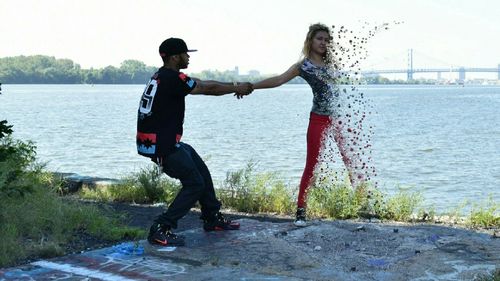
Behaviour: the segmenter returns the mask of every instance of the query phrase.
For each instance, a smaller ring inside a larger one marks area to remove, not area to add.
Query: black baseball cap
[[[169,38],[164,41],[163,41],[159,47],[159,52],[162,57],[175,55],[187,52],[193,52],[198,50],[189,50],[187,47],[186,43],[182,39],[178,38]]]

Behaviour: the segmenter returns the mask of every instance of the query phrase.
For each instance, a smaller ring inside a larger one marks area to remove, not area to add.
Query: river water
[[[427,204],[435,206],[437,210],[448,210],[467,200],[479,201],[492,196],[496,202],[500,197],[500,87],[472,86],[367,86],[359,88],[371,102],[375,113],[368,116],[374,127],[372,142],[373,163],[377,170],[379,187],[391,194],[399,187],[409,187],[422,192]],[[144,85],[3,85],[0,100],[0,120],[7,119],[13,127],[15,138],[35,141],[39,160],[47,163],[47,169],[60,172],[71,172],[83,175],[117,178],[127,175],[149,165],[150,161],[136,154],[135,141],[137,107]],[[183,141],[190,143],[206,161],[216,182],[224,179],[226,172],[244,168],[249,161],[257,162],[257,171],[276,172],[291,186],[298,186],[305,159],[305,139],[312,96],[309,85],[286,85],[279,88],[257,91],[240,101],[230,95],[221,97],[199,96],[188,96]]]

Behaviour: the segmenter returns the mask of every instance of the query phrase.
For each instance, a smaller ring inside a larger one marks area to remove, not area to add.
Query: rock
[[[366,231],[365,226],[357,226],[359,227],[356,227],[356,229],[352,230],[356,232],[357,231]]]
[[[315,246],[314,249],[315,251],[319,251],[323,248],[320,246]]]
[[[84,185],[89,187],[94,188],[100,185],[107,185],[116,184],[120,183],[120,180],[108,178],[93,177],[87,176],[83,176],[73,173],[53,173],[53,178],[61,180],[62,184],[60,191],[64,194],[70,193],[74,193],[80,190]]]

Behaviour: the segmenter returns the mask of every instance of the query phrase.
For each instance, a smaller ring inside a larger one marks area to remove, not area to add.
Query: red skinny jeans
[[[307,150],[306,163],[301,180],[300,185],[297,203],[298,208],[305,208],[305,204],[307,195],[307,190],[311,184],[315,167],[318,162],[319,153],[325,138],[325,132],[327,128],[331,126],[332,120],[330,116],[326,115],[321,115],[311,112],[310,117],[309,124],[307,132]]]

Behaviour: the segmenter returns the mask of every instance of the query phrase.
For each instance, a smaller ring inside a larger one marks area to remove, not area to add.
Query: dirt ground
[[[140,227],[140,228],[149,229],[153,220],[165,210],[165,207],[161,206],[143,205],[120,203],[105,204],[99,203],[100,206],[106,208],[110,208],[115,211],[125,214],[128,218],[126,221],[129,226]],[[280,217],[269,215],[257,215],[237,213],[236,212],[222,211],[229,219],[251,218],[259,221],[278,222],[291,222],[293,221],[291,217]],[[196,209],[192,209],[187,215],[178,222],[178,228],[175,230],[178,232],[199,227],[202,227],[202,222],[199,218],[201,213]]]
[[[123,203],[98,203],[86,201],[81,201],[85,204],[94,204],[106,211],[112,213],[119,214],[124,217],[123,223],[129,226],[141,228],[147,231],[155,218],[165,210],[164,206],[143,205]],[[94,237],[82,231],[76,234],[77,239],[73,239],[70,243],[66,245],[64,252],[67,254],[75,254],[84,251],[88,251],[112,246],[121,242],[125,242],[129,240],[117,241],[109,241]],[[174,231],[180,232],[192,229],[201,228],[202,224],[199,211],[192,209],[178,224],[178,228]],[[250,216],[258,220],[264,220],[272,222],[276,222],[291,221],[291,219],[278,218],[270,216]],[[17,261],[11,266],[17,266],[30,263],[41,258],[46,258],[48,257],[31,256]],[[228,213],[227,217],[231,219],[238,219],[248,217],[247,215]]]
[[[154,247],[143,240],[129,246],[142,248],[143,252],[136,254],[123,253],[117,246],[120,242],[104,245],[109,242],[81,239],[79,247],[83,246],[87,249],[74,249],[78,254],[51,259],[39,260],[21,266],[0,271],[0,280],[63,280],[90,280],[85,278],[96,276],[98,280],[113,280],[130,276],[134,280],[164,280],[167,275],[169,280],[221,280],[221,276],[230,276],[230,280],[441,280],[498,280],[496,279],[479,279],[496,271],[497,279],[500,271],[500,240],[493,230],[477,231],[441,224],[409,224],[362,220],[329,221],[325,220],[312,220],[306,227],[298,228],[293,225],[291,217],[255,216],[231,213],[228,217],[240,221],[242,228],[238,231],[204,232],[197,210],[193,210],[180,221],[177,232],[186,237],[186,247]],[[163,211],[163,207],[122,204],[98,204],[104,209],[127,214],[127,225],[148,229],[153,219]]]
[[[148,231],[154,219],[164,211],[166,207],[159,205],[146,205],[122,203],[103,203],[85,202],[85,204],[95,204],[106,211],[111,213],[120,214],[124,217],[123,222],[129,226],[141,228]],[[68,254],[111,246],[121,241],[109,241],[101,240],[83,233],[80,233],[79,239],[75,239],[72,244],[67,246],[66,251]],[[187,215],[178,222],[178,228],[174,230],[176,233],[198,228],[202,229],[202,222],[199,218],[201,214],[199,210],[192,209]],[[232,220],[247,218],[251,218],[259,221],[278,222],[293,222],[292,218],[277,217],[270,215],[260,215],[240,214],[232,212],[224,212],[225,216]],[[34,258],[21,261],[17,264],[24,264],[30,262]]]
[[[199,265],[214,266],[243,269],[250,272],[303,279],[307,280],[311,275],[316,276],[314,280],[353,280],[472,280],[489,273],[500,270],[500,242],[496,229],[476,231],[450,225],[423,223],[416,224],[400,223],[383,223],[377,220],[335,221],[312,220],[306,228],[295,228],[290,218],[229,213],[228,218],[237,219],[248,226],[245,231],[231,236],[207,236],[202,230],[198,212],[193,210],[179,222],[178,231],[186,235],[188,246],[168,254],[169,259],[193,262]],[[137,206],[125,204],[115,204],[111,206],[114,210],[129,214],[129,224],[137,227],[148,228],[152,220],[163,211],[163,207]],[[215,254],[207,255],[207,250],[213,250]],[[150,250],[150,254],[155,255],[155,250]],[[223,250],[216,248],[224,244]],[[236,245],[229,249],[227,245]]]

